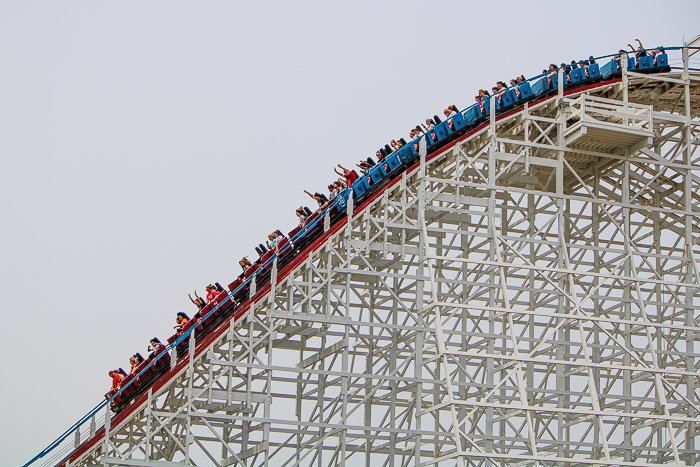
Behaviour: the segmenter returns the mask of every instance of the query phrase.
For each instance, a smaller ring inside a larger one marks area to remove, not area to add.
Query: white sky
[[[523,74],[528,77],[538,74],[547,64],[613,53],[638,37],[646,47],[679,45],[698,34],[699,1],[459,2],[287,2],[75,1],[47,2],[3,0],[0,4],[0,303],[3,336],[0,343],[0,464],[21,466],[99,402],[110,385],[107,370],[128,364],[128,357],[138,350],[145,355],[149,337],[170,337],[176,311],[194,312],[186,294],[217,280],[225,286],[241,271],[236,262],[275,229],[287,232],[296,225],[295,207],[314,204],[301,190],[324,191],[335,163],[351,166],[394,138],[407,137],[409,129],[453,103],[461,109],[471,104],[477,89]]]

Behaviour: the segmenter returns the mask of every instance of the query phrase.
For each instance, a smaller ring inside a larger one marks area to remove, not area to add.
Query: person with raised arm
[[[312,198],[318,203],[319,209],[321,209],[327,206],[328,202],[328,200],[326,196],[318,192],[312,194],[305,190],[303,191]]]
[[[640,58],[648,55],[639,39],[635,39],[635,40],[638,44],[636,51],[634,46],[628,43],[628,45],[631,49],[635,55],[635,66],[638,67]]]
[[[354,172],[347,169],[342,166],[343,165],[338,164],[338,167],[343,170],[343,173],[339,172],[335,167],[334,169],[335,173],[339,175],[344,178],[348,187],[352,187],[353,183],[357,180],[358,177]]]
[[[194,292],[195,298],[194,301],[189,293],[188,296],[191,302],[197,306],[198,310],[202,311],[201,310],[206,307],[206,302],[203,298],[199,297],[196,290]]]

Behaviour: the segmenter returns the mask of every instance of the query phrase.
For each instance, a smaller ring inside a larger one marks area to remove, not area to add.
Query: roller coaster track
[[[170,370],[119,414],[96,420],[46,464],[63,466],[308,465],[696,465],[700,404],[698,391],[700,259],[700,118],[700,74],[688,69],[687,49],[683,51],[684,69],[649,76],[624,69],[622,77],[546,97],[491,119],[428,156],[424,145],[417,162],[335,222],[288,264],[278,270],[231,317],[201,339],[191,333],[188,353],[174,360]]]

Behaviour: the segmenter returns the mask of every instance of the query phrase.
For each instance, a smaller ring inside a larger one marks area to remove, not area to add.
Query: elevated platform
[[[584,94],[573,100],[563,100],[561,104],[569,107],[563,116],[567,121],[563,134],[566,146],[573,149],[581,149],[612,154],[619,153],[622,148],[627,148],[632,152],[643,147],[650,146],[654,136],[654,129],[651,106],[618,101]]]

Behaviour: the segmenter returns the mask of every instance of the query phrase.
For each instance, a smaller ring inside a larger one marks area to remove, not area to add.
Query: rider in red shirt
[[[112,370],[114,371],[109,371],[109,375],[112,379],[112,386],[111,390],[113,391],[117,391],[120,387],[121,382],[124,378],[123,374],[117,370]]]
[[[335,173],[345,178],[348,187],[352,187],[353,183],[357,180],[358,177],[357,174],[352,171],[350,171],[339,164],[338,167],[343,170],[343,173],[338,172],[337,169],[334,168]]]
[[[208,304],[213,302],[216,303],[216,297],[218,296],[218,292],[214,286],[210,285],[209,284],[206,288],[207,292],[207,296],[206,296]]]

